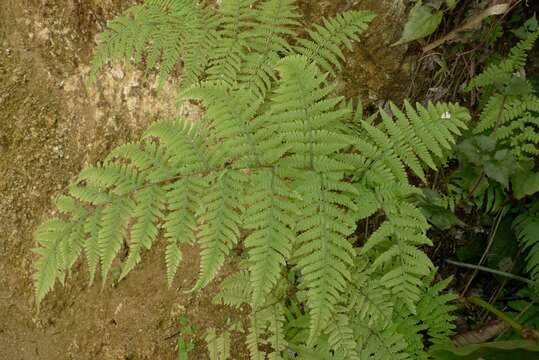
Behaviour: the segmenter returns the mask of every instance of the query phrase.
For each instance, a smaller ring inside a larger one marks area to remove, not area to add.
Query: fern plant
[[[514,219],[513,230],[519,242],[526,260],[525,269],[530,275],[533,281],[537,281],[539,252],[537,241],[539,230],[536,225],[537,197],[539,190],[539,174],[537,170],[536,159],[539,152],[539,99],[524,71],[528,54],[539,37],[539,30],[530,33],[514,47],[506,58],[498,63],[489,65],[485,70],[470,81],[466,89],[481,91],[482,97],[482,106],[477,125],[466,138],[457,145],[460,168],[453,175],[447,187],[447,192],[433,201],[436,205],[448,208],[453,212],[457,206],[467,205],[486,213],[499,213],[503,210]]]
[[[488,100],[482,111],[479,122],[474,131],[477,135],[491,129],[492,134],[500,145],[510,147],[516,158],[530,157],[539,154],[537,146],[539,142],[539,121],[537,115],[539,111],[539,99],[534,93],[532,85],[521,71],[526,63],[528,51],[532,48],[539,36],[539,30],[531,33],[511,50],[511,54],[498,64],[490,65],[484,72],[472,79],[468,85],[467,89],[483,89],[485,96],[488,96]]]
[[[453,210],[460,205],[467,204],[489,212],[496,212],[502,208],[510,194],[518,199],[534,194],[539,188],[534,161],[539,152],[539,99],[530,81],[526,78],[524,69],[528,55],[539,37],[539,30],[530,33],[512,49],[509,55],[499,63],[491,64],[481,73],[471,80],[466,89],[479,92],[482,98],[478,122],[471,132],[458,146],[460,169],[454,173],[447,187],[447,194],[436,200],[438,205]]]
[[[188,0],[152,0],[132,8],[111,23],[97,51],[93,69],[97,69],[109,59],[133,58],[153,68],[159,58],[162,80],[171,74],[174,64],[182,62],[186,86],[180,100],[200,102],[205,114],[195,121],[180,118],[151,124],[140,141],[115,148],[103,162],[84,170],[56,203],[62,215],[41,225],[36,233],[35,291],[38,305],[84,252],[92,282],[99,267],[103,284],[121,247],[128,247],[128,257],[121,265],[120,278],[126,277],[162,234],[166,241],[165,269],[170,286],[182,261],[181,244],[196,243],[200,246],[200,273],[192,292],[210,284],[233,249],[242,242],[246,250],[246,264],[223,282],[216,300],[231,306],[248,305],[251,309],[246,342],[252,359],[312,358],[312,354],[335,359],[373,358],[382,359],[428,358],[422,342],[444,343],[451,332],[450,297],[438,295],[445,284],[430,286],[435,267],[420,248],[431,243],[426,234],[429,225],[412,197],[420,192],[408,180],[410,172],[425,182],[425,168],[435,169],[451,149],[470,118],[466,109],[454,104],[405,105],[404,112],[391,103],[391,113],[380,109],[378,117],[363,118],[360,105],[356,111],[344,98],[335,95],[331,76],[339,71],[342,45],[349,47],[374,16],[369,12],[348,11],[307,30],[308,39],[296,38],[299,15],[293,0],[225,0],[216,11]],[[359,242],[354,235],[359,221],[381,212],[386,219],[369,238]],[[218,360],[229,356],[228,335],[208,331],[209,353]],[[291,338],[290,299],[301,305],[299,316],[305,326]]]

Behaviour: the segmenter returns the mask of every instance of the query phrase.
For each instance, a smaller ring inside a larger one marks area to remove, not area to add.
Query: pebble
[[[111,71],[112,76],[117,80],[122,80],[125,76],[125,74],[123,70],[119,67],[114,67]]]

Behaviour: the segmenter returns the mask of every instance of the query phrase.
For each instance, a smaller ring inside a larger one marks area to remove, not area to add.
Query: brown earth
[[[194,248],[185,249],[185,260],[172,287],[167,289],[164,273],[163,247],[158,245],[126,279],[115,285],[88,287],[85,264],[79,264],[64,287],[58,284],[37,313],[34,302],[32,280],[33,234],[38,224],[52,215],[52,201],[82,168],[103,158],[112,147],[137,138],[147,125],[158,118],[183,114],[188,116],[195,108],[175,106],[176,82],[172,80],[159,92],[156,78],[143,79],[141,70],[131,66],[105,68],[95,85],[87,86],[89,63],[95,44],[95,35],[102,30],[106,21],[136,1],[106,0],[0,0],[0,360],[63,359],[175,359],[179,316],[187,316],[201,334],[206,327],[223,327],[227,320],[241,318],[241,314],[211,304],[218,280],[198,294],[184,294],[194,284],[198,269],[198,251]],[[344,92],[376,104],[389,98],[401,99],[409,77],[403,49],[386,47],[398,38],[405,8],[402,1],[345,1],[301,1],[306,23],[318,20],[321,14],[329,15],[349,7],[361,7],[375,10],[380,14],[357,50],[351,54],[342,79]],[[197,335],[195,351],[191,355],[193,359],[205,359],[203,340]],[[238,343],[233,349],[235,359],[247,359],[244,348]],[[222,277],[234,267],[229,262],[222,271]]]

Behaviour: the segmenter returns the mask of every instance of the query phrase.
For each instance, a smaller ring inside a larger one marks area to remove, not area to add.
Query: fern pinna
[[[423,332],[434,343],[446,342],[451,331],[450,298],[437,296],[446,284],[430,286],[435,268],[420,248],[431,243],[425,235],[428,225],[412,198],[419,191],[408,182],[408,170],[425,181],[425,167],[435,168],[470,119],[466,110],[455,104],[405,105],[404,112],[391,103],[391,113],[380,109],[380,121],[363,119],[342,97],[336,96],[331,80],[344,56],[340,44],[349,47],[374,16],[368,12],[348,11],[307,30],[308,39],[296,39],[299,15],[293,0],[225,0],[216,11],[186,0],[153,0],[132,8],[111,24],[96,54],[96,69],[107,61],[134,55],[136,62],[144,57],[150,68],[160,59],[163,79],[172,71],[171,65],[181,60],[188,85],[180,99],[199,102],[205,114],[195,121],[180,118],[154,123],[139,142],[119,146],[101,163],[83,171],[56,204],[63,215],[40,226],[37,232],[35,286],[38,305],[84,252],[92,281],[98,268],[104,283],[119,250],[127,245],[128,256],[121,266],[120,278],[126,277],[161,234],[166,242],[166,274],[171,285],[182,259],[181,244],[196,243],[201,247],[200,275],[193,290],[201,289],[213,280],[231,251],[242,241],[247,257],[240,270],[222,282],[216,301],[232,306],[249,305],[251,310],[246,340],[252,359],[308,358],[315,354],[338,359],[427,357],[423,344]],[[386,219],[364,244],[353,240],[357,222],[382,212]],[[208,332],[214,358],[227,358],[229,337]],[[296,317],[305,325],[299,331],[293,330],[297,322],[288,315],[291,298],[303,305]]]

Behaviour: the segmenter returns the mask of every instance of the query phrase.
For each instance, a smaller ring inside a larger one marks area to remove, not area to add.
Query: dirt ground
[[[228,319],[242,317],[228,309],[210,304],[219,280],[200,293],[184,294],[194,284],[198,269],[198,251],[194,248],[185,249],[185,260],[172,287],[166,287],[163,247],[159,245],[145,256],[142,263],[125,280],[113,287],[88,286],[85,264],[79,264],[64,287],[58,284],[45,300],[38,314],[34,303],[32,279],[33,234],[38,224],[53,214],[52,201],[82,168],[103,158],[112,147],[136,139],[147,125],[158,118],[189,114],[197,109],[189,107],[177,108],[174,100],[178,84],[173,79],[159,92],[155,76],[144,80],[140,70],[129,65],[110,67],[104,70],[95,85],[87,86],[89,66],[97,35],[106,21],[136,1],[106,0],[0,0],[0,360],[55,359],[177,359],[176,342],[180,316],[186,316],[202,332],[207,326],[222,327]],[[300,2],[307,23],[351,6],[373,9],[380,14],[363,43],[350,57],[342,79],[344,92],[349,95],[360,96],[369,103],[378,104],[390,96],[397,100],[403,95],[409,72],[403,49],[386,46],[398,38],[405,10],[403,1],[309,1]],[[192,359],[205,359],[203,342],[198,339]],[[235,359],[246,359],[247,355],[238,339],[233,351]],[[235,266],[229,263],[223,268],[222,277]]]

